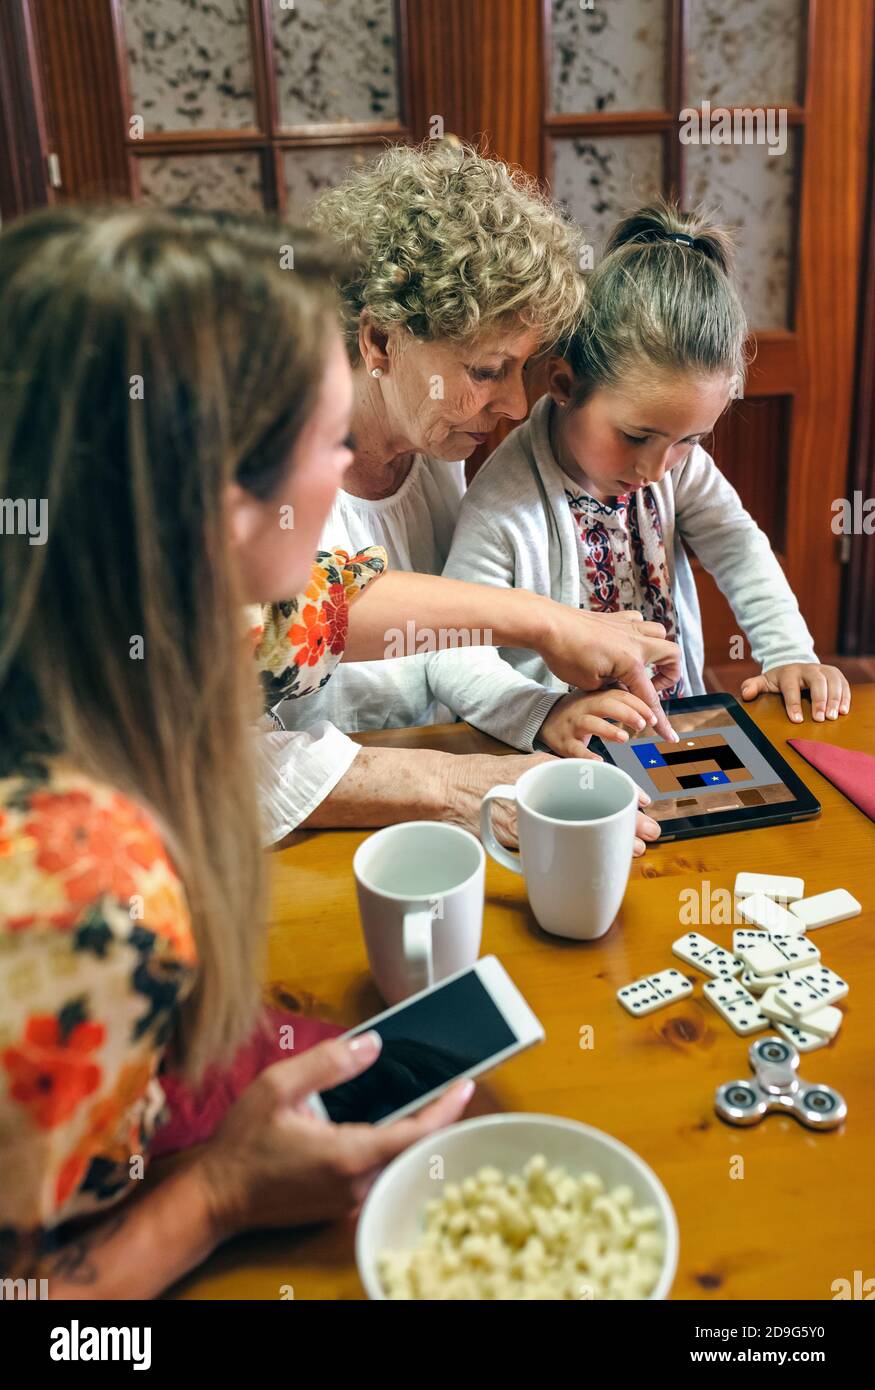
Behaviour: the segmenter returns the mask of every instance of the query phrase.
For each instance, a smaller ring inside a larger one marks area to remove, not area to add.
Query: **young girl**
[[[802,721],[801,690],[809,689],[814,719],[834,718],[850,709],[850,687],[837,668],[820,664],[798,605],[766,538],[701,444],[744,382],[746,321],[732,277],[731,243],[725,232],[662,202],[639,211],[617,226],[601,263],[589,278],[587,306],[576,334],[547,365],[549,392],[537,402],[528,420],[509,435],[477,475],[464,499],[445,573],[495,585],[521,587],[600,613],[636,608],[662,625],[684,654],[680,679],[662,694],[703,694],[704,643],[696,587],[685,544],[713,576],[730,603],[763,673],[743,683],[745,700],[767,691],[781,693],[791,721]],[[641,701],[622,689],[588,695],[572,692],[557,702],[541,726],[540,741],[557,753],[578,757],[591,734],[621,742],[641,732],[648,714]],[[557,687],[542,662],[521,650],[503,649],[504,657],[527,675]]]

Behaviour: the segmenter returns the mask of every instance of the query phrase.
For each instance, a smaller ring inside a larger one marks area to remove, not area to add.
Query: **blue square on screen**
[[[667,765],[664,759],[653,744],[647,744],[634,745],[632,751],[633,751],[645,769],[659,767],[664,767]]]
[[[728,783],[729,779],[723,771],[709,771],[701,774],[705,785]]]

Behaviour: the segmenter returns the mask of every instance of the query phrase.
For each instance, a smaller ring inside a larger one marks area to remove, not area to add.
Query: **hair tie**
[[[629,244],[650,245],[666,242],[688,246],[692,249],[697,249],[696,238],[689,234],[656,227],[650,227],[643,229]]]

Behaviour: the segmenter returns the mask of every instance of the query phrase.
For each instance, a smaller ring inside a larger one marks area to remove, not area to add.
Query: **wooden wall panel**
[[[540,0],[440,0],[406,0],[406,19],[410,122],[413,140],[419,141],[429,135],[429,120],[434,114],[443,117],[446,132],[474,142],[487,132],[491,152],[539,177],[542,173],[540,115],[544,108],[542,23]]]
[[[48,185],[45,158],[47,148],[35,37],[26,0],[7,0],[6,5],[0,5],[0,213],[5,221],[52,201],[52,191]]]
[[[854,431],[847,495],[850,501],[858,491],[863,501],[875,498],[875,110],[870,119],[869,182],[866,223],[866,254],[862,272],[861,319],[858,341],[858,361]],[[842,597],[842,627],[839,650],[850,655],[875,654],[875,534],[851,537],[849,560]],[[875,90],[875,61],[873,61],[873,90]]]
[[[747,398],[736,402],[717,424],[712,439],[704,443],[724,474],[741,495],[747,509],[769,537],[773,548],[780,553],[785,549],[785,514],[789,461],[789,429],[791,402],[789,397]]]
[[[59,156],[63,186],[59,194],[82,199],[100,199],[130,196],[130,175],[124,143],[126,127],[111,0],[32,0],[32,9],[40,37],[46,97],[53,124],[53,147]]]

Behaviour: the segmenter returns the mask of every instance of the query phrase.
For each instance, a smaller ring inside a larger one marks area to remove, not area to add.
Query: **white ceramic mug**
[[[623,898],[631,866],[639,789],[625,772],[609,764],[580,759],[567,759],[531,768],[513,785],[500,785],[488,790],[481,807],[481,836],[486,850],[501,864],[525,876],[528,898],[538,923],[547,932],[575,939],[594,939],[604,934],[615,918]],[[511,853],[497,841],[491,823],[491,803],[497,799],[513,801],[517,806],[520,854]]]
[[[360,913],[372,974],[384,1000],[393,1004],[474,963],[479,955],[483,918],[485,857],[477,838],[464,829],[440,822],[422,821],[390,826],[374,833],[356,851],[353,862]]]

